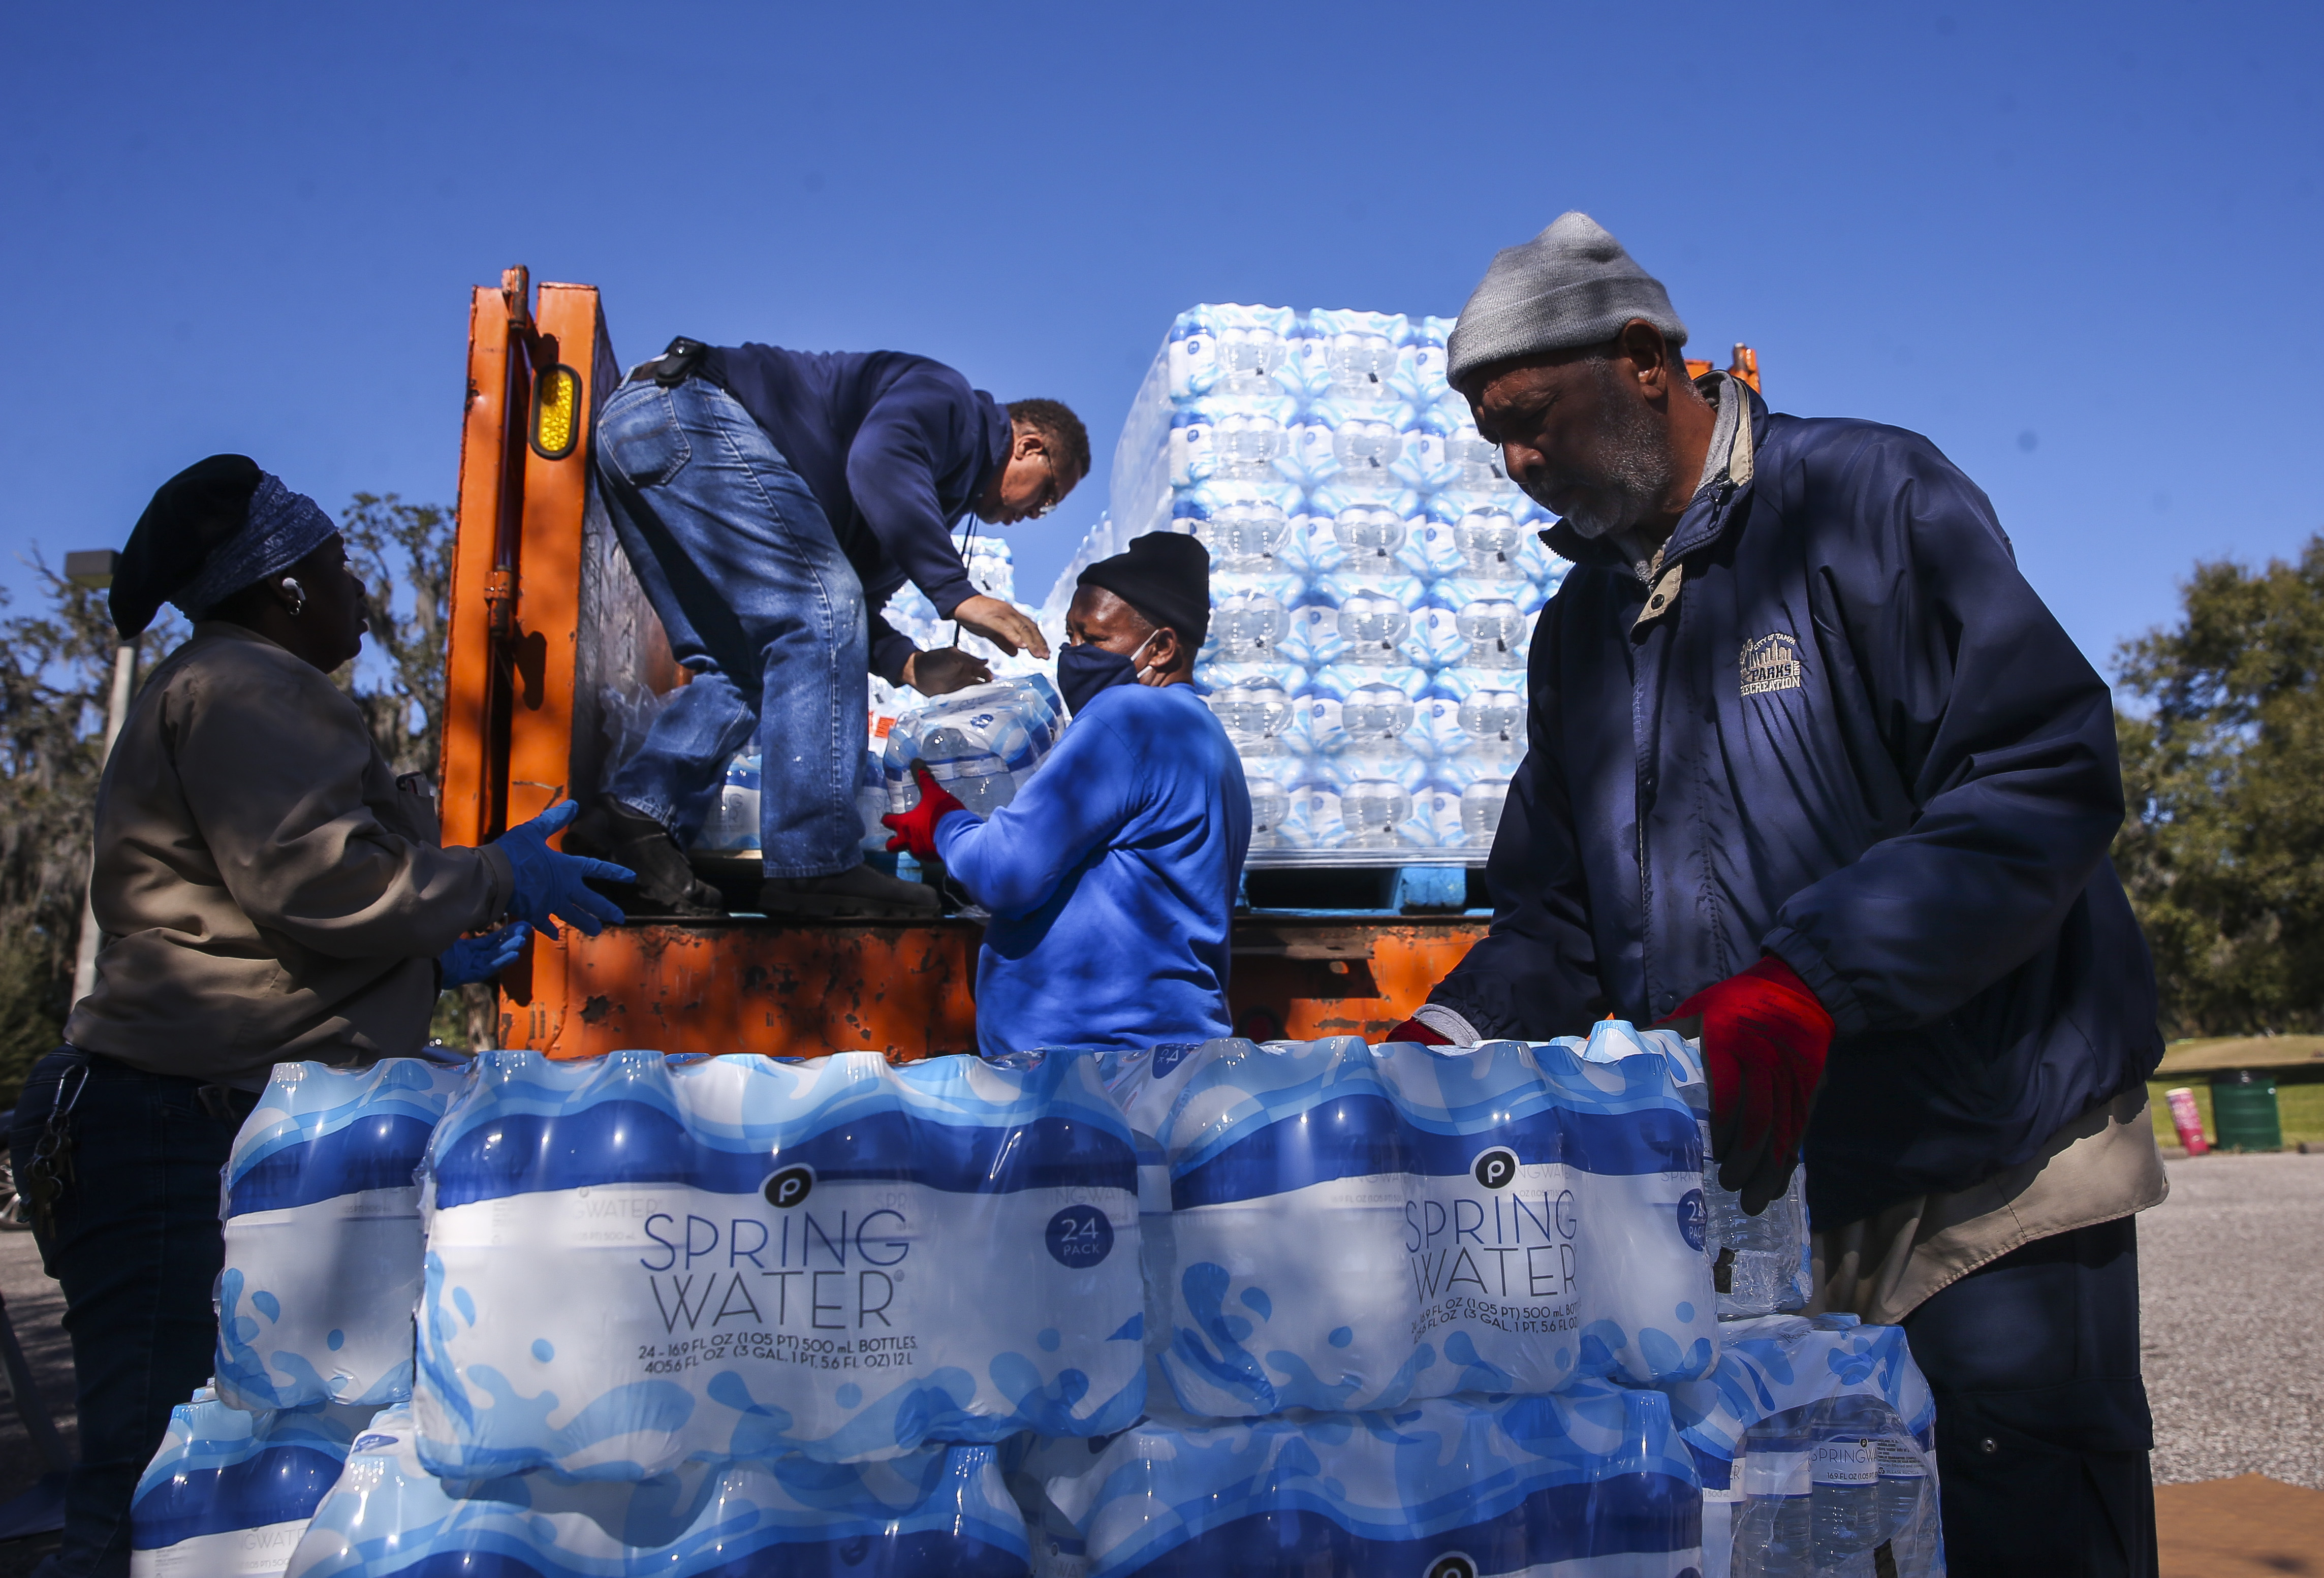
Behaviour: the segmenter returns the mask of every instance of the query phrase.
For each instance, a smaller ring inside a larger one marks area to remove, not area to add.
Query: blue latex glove
[[[521,921],[505,926],[480,937],[457,940],[438,957],[442,988],[447,989],[492,979],[517,959],[530,932],[530,927]]]
[[[589,937],[598,936],[604,924],[620,924],[625,916],[613,901],[585,886],[585,878],[626,883],[634,881],[634,872],[612,863],[568,854],[549,848],[546,839],[568,825],[578,813],[577,802],[567,799],[493,842],[509,856],[515,875],[508,911],[553,940],[560,935],[552,917],[560,917]]]

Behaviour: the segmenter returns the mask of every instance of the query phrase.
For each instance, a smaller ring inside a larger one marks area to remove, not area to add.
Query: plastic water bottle
[[[1724,1282],[1718,1295],[1721,1318],[1738,1318],[1803,1309],[1810,1291],[1803,1271],[1808,1228],[1804,1198],[1804,1167],[1796,1167],[1787,1190],[1757,1216],[1743,1213],[1739,1195],[1718,1186],[1718,1165],[1706,1149],[1705,1196],[1711,1238],[1723,1248]]]
[[[1885,1538],[1879,1470],[1879,1447],[1883,1437],[1895,1428],[1895,1416],[1883,1406],[1862,1397],[1840,1397],[1815,1405],[1811,1422],[1812,1525],[1815,1570],[1820,1578],[1873,1578],[1872,1550]]]
[[[1513,600],[1496,598],[1475,601],[1460,609],[1457,617],[1459,632],[1471,641],[1465,666],[1473,669],[1501,670],[1521,669],[1526,661],[1522,650],[1527,622]]]
[[[1270,499],[1248,499],[1224,503],[1207,518],[1197,521],[1194,532],[1212,554],[1217,569],[1256,568],[1267,563],[1284,547],[1291,532],[1291,519]]]
[[[1291,626],[1288,612],[1277,599],[1261,595],[1240,595],[1227,598],[1213,611],[1210,638],[1218,657],[1231,662],[1268,659]]]
[[[1892,1421],[1892,1429],[1878,1442],[1878,1487],[1882,1533],[1899,1578],[1922,1578],[1937,1571],[1939,1511],[1925,1453]]]
[[[1370,665],[1387,665],[1397,661],[1397,648],[1410,628],[1410,614],[1397,598],[1373,594],[1359,594],[1345,600],[1338,609],[1337,623],[1340,632],[1351,644],[1346,661]]]
[[[1526,749],[1525,706],[1521,697],[1511,689],[1480,689],[1471,693],[1460,705],[1458,715],[1461,728],[1476,753],[1511,769]]]
[[[1466,841],[1471,844],[1490,845],[1496,835],[1509,788],[1508,778],[1480,780],[1467,785],[1461,790],[1461,823]]]
[[[1767,1420],[1749,1432],[1739,1467],[1744,1498],[1734,1518],[1731,1578],[1814,1578],[1810,1443],[1802,1433],[1796,1410]]]
[[[1292,700],[1282,685],[1262,680],[1222,689],[1206,698],[1207,704],[1226,732],[1238,754],[1246,758],[1282,754],[1281,736],[1292,723]]]
[[[1366,779],[1351,783],[1341,796],[1341,814],[1353,845],[1369,848],[1391,847],[1399,842],[1397,827],[1412,813],[1412,797],[1400,784],[1391,780]]]
[[[1333,519],[1333,534],[1346,552],[1342,567],[1360,576],[1390,574],[1390,565],[1409,534],[1406,521],[1393,510],[1382,505],[1354,504],[1340,511]]]

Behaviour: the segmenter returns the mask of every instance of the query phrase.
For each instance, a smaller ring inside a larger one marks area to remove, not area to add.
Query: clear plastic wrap
[[[420,1461],[410,1408],[386,1410],[357,1442],[344,1473],[313,1517],[289,1567],[290,1578],[388,1578],[455,1573],[523,1574],[535,1578],[693,1578],[747,1573],[847,1573],[873,1578],[942,1573],[968,1578],[1022,1578],[1028,1560],[1023,1520],[987,1445],[936,1446],[871,1464],[835,1465],[798,1459],[690,1467],[641,1482],[592,1481],[544,1472],[461,1483],[435,1479]]]
[[[836,1463],[907,1454],[933,1441],[991,1441],[1024,1427],[1057,1435],[1105,1434],[1135,1419],[1144,1395],[1135,1161],[1128,1129],[1084,1058],[1028,1053],[1003,1064],[953,1056],[898,1066],[865,1052],[796,1063],[751,1056],[678,1060],[643,1051],[557,1064],[530,1052],[492,1052],[438,1131],[422,1177],[428,1245],[415,1407],[421,1459],[440,1474],[469,1478],[551,1467],[586,1478],[645,1479],[686,1463],[801,1454]]]
[[[137,1482],[130,1508],[132,1578],[274,1578],[284,1571],[314,1512],[339,1478],[352,1444],[377,1411],[373,1406],[330,1405],[254,1413],[228,1407],[208,1387],[173,1408],[162,1444]]]
[[[232,1407],[266,1411],[332,1402],[376,1406],[410,1397],[413,1361],[412,1310],[420,1290],[423,1253],[416,1173],[435,1126],[466,1080],[466,1066],[396,1057],[360,1070],[340,1070],[316,1063],[281,1063],[237,1137],[222,1177],[221,1206],[226,1258],[216,1297],[219,1324],[216,1378],[220,1399]]]
[[[1084,1442],[1029,1442],[1010,1482],[1038,1495],[1036,1526],[1065,1530],[1089,1578],[1213,1578],[1223,1573],[1394,1573],[1425,1578],[1683,1578],[1700,1560],[1701,1496],[1692,1463],[1660,1394],[1586,1383],[1557,1397],[1424,1401],[1392,1415],[1312,1413],[1224,1426],[1157,1414],[1092,1454]]]
[[[1111,1089],[1168,1169],[1168,1220],[1148,1223],[1154,1356],[1178,1407],[1197,1417],[1250,1417],[1296,1407],[1366,1410],[1462,1392],[1548,1392],[1590,1374],[1654,1386],[1707,1373],[1715,1357],[1716,1322],[1702,1237],[1700,1133],[1662,1056],[1587,1063],[1569,1046],[1495,1042],[1473,1048],[1380,1046],[1344,1038],[1308,1043],[1208,1042],[1194,1051],[1111,1062]]]
[[[1779,1315],[1725,1324],[1719,1365],[1709,1377],[1670,1389],[1672,1411],[1705,1487],[1704,1578],[1807,1578],[1812,1573],[1879,1571],[1874,1551],[1887,1543],[1890,1570],[1910,1578],[1943,1573],[1933,1441],[1934,1402],[1900,1327],[1864,1325],[1850,1315],[1806,1317]]]
[[[921,794],[910,764],[918,761],[970,810],[983,817],[1012,802],[1020,787],[1038,769],[1063,732],[1065,709],[1048,679],[1037,674],[970,687],[933,699],[897,718],[888,735],[881,761],[890,811],[902,812],[918,804]]]

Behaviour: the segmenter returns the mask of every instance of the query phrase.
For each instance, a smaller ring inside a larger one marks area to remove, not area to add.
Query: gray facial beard
[[[1649,408],[1621,383],[1609,360],[1597,363],[1601,410],[1609,414],[1602,433],[1605,459],[1600,475],[1584,482],[1584,502],[1574,506],[1562,520],[1579,535],[1591,540],[1629,531],[1667,495],[1674,475],[1665,438]]]

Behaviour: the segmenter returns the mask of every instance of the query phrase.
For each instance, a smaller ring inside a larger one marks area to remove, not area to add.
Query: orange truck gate
[[[442,789],[445,843],[481,844],[568,796],[584,798],[602,782],[610,752],[608,695],[667,691],[685,680],[621,553],[590,477],[594,415],[622,378],[595,287],[531,281],[522,266],[472,293],[455,560],[450,595]],[[538,937],[499,983],[498,1044],[574,1058],[638,1046],[676,1053],[815,1056],[835,1050],[878,1050],[896,1062],[974,1049],[974,969],[982,927],[963,918],[922,925],[777,921],[741,916],[704,921],[641,919],[589,938],[567,927],[556,941]],[[1250,874],[1251,907],[1235,917],[1231,1001],[1239,1032],[1259,1038],[1353,1034],[1378,1041],[1485,932],[1480,881],[1432,885],[1412,903],[1394,870],[1337,872],[1330,906],[1273,872]],[[1757,361],[1738,346],[1736,369],[1757,386]]]

